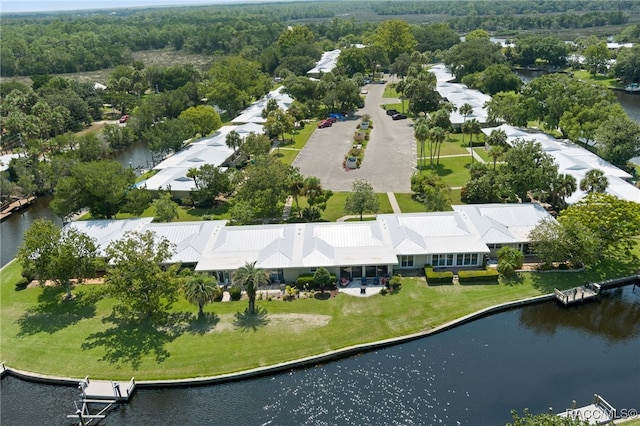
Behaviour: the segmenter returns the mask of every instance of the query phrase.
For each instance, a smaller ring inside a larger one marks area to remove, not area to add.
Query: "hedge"
[[[499,275],[498,271],[495,269],[488,269],[484,270],[463,270],[458,272],[459,283],[463,283],[485,281],[498,281]]]
[[[453,274],[451,271],[437,272],[433,271],[432,267],[428,267],[424,269],[427,282],[433,284],[443,283],[452,284],[453,282]]]
[[[307,274],[302,274],[298,277],[296,281],[295,286],[298,290],[305,290],[305,285],[307,285],[307,289],[312,290],[318,290],[321,288],[313,281],[313,274],[309,273],[305,273]],[[331,279],[334,285],[330,285],[324,288],[329,289],[334,286],[337,281],[337,276],[334,274],[330,274]]]

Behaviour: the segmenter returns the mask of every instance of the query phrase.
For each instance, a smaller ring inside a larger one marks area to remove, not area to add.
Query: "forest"
[[[270,47],[287,25],[307,23],[319,39],[329,44],[344,39],[362,38],[373,31],[377,22],[396,17],[418,24],[444,22],[455,31],[466,32],[479,28],[491,31],[536,31],[617,26],[635,22],[640,13],[640,1],[632,0],[608,1],[527,1],[514,0],[510,1],[399,1],[395,2],[357,1],[337,2],[333,1],[278,3],[251,5],[170,8],[134,10],[100,11],[91,14],[19,15],[3,15],[3,42],[0,46],[0,73],[3,77],[82,72],[133,64],[132,52],[166,48],[217,57],[230,54],[238,54],[248,57],[259,57],[264,64],[273,53]]]
[[[1,150],[21,153],[0,180],[3,197],[58,193],[52,205],[64,216],[88,204],[80,195],[64,190],[80,186],[74,176],[92,175],[98,169],[104,174],[95,179],[109,183],[126,176],[116,197],[105,187],[102,195],[118,199],[116,204],[94,214],[111,218],[116,212],[137,214],[149,204],[151,196],[143,191],[126,191],[135,177],[120,167],[103,162],[136,141],[143,141],[158,159],[182,148],[186,140],[209,135],[278,85],[295,100],[286,112],[270,104],[264,111],[266,136],[254,136],[241,146],[237,141],[227,141],[240,158],[256,158],[269,152],[272,141],[292,133],[295,123],[324,116],[331,111],[352,111],[361,106],[360,89],[374,72],[385,71],[401,78],[393,89],[407,104],[412,119],[427,112],[436,124],[447,104],[435,91],[435,79],[424,68],[433,62],[444,62],[460,82],[493,96],[489,109],[490,121],[525,126],[530,120],[575,141],[601,140],[599,155],[621,168],[628,168],[627,162],[640,149],[635,125],[615,107],[608,89],[596,89],[566,75],[584,68],[594,77],[607,75],[623,85],[640,82],[640,46],[609,52],[605,40],[592,35],[576,37],[571,44],[554,35],[529,31],[516,34],[506,48],[492,42],[488,31],[480,26],[460,37],[461,33],[448,22],[410,23],[403,19],[387,19],[380,22],[360,20],[353,16],[335,16],[340,10],[359,9],[370,2],[320,3],[257,5],[127,11],[112,14],[11,17],[3,21],[2,66],[3,79],[0,89]],[[496,3],[496,10],[505,13],[492,19],[558,18],[567,13],[584,15],[614,13],[601,7],[607,2],[506,1]],[[397,6],[433,6],[432,13],[440,13],[449,4],[452,22],[488,13],[487,2],[432,2],[393,2]],[[212,58],[210,64],[202,67],[187,62],[150,65],[133,58],[132,52],[181,51]],[[195,170],[193,176],[202,186],[189,197],[191,205],[213,205],[218,195],[228,193],[228,187],[210,189],[204,181],[220,180],[219,170]],[[314,80],[305,75],[327,50],[342,49],[335,70]],[[105,68],[109,72],[103,88],[58,74],[65,72],[78,72]],[[538,67],[567,73],[541,77],[524,86],[512,71],[513,67]],[[126,125],[107,124],[100,133],[76,134],[96,120],[125,117]],[[615,33],[620,41],[640,41],[639,25],[618,26]],[[476,181],[478,192],[468,185],[464,199],[471,202],[495,196]],[[454,11],[463,6],[477,13],[461,17]],[[628,16],[640,2],[624,2]],[[445,133],[454,131],[445,120],[437,126]],[[508,15],[506,5],[522,15]],[[554,105],[553,109],[536,108],[532,105]],[[93,184],[85,193],[100,187]],[[30,79],[13,79],[26,74]],[[571,58],[584,57],[583,63]]]

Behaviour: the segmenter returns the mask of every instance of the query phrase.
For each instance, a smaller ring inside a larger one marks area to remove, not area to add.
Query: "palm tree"
[[[420,166],[424,166],[424,162],[425,146],[426,141],[429,137],[429,127],[427,121],[424,117],[420,117],[416,122],[414,128],[414,136],[416,140],[420,143],[420,154],[418,164]]]
[[[298,215],[300,215],[299,201],[298,197],[303,194],[302,193],[304,186],[305,181],[303,175],[299,173],[299,170],[295,170],[293,174],[289,176],[289,193],[294,200],[296,204],[296,208],[298,212]]]
[[[608,180],[603,171],[596,169],[591,169],[586,173],[584,178],[580,182],[579,186],[582,191],[586,191],[590,193],[595,192],[604,192],[608,185]]]
[[[460,107],[458,111],[463,117],[463,124],[461,129],[463,135],[462,142],[464,145],[465,126],[467,118],[467,117],[473,113],[473,107],[468,103],[466,103],[461,106]]]
[[[435,146],[435,150],[437,153],[437,160],[436,164],[439,165],[440,149],[442,144],[446,139],[446,134],[445,130],[440,127],[435,126],[431,129],[429,133],[431,141]]]
[[[522,267],[524,259],[524,255],[521,251],[509,246],[505,246],[498,250],[497,254],[498,258],[498,262],[497,269],[500,274],[506,276],[513,274],[514,272]]]
[[[572,175],[566,174],[559,174],[555,183],[554,188],[554,192],[559,199],[559,207],[566,208],[566,197],[568,197],[575,192],[577,188],[577,184],[576,180]]]
[[[504,153],[504,149],[500,146],[494,145],[493,147],[492,145],[488,153],[491,158],[492,156],[493,162],[493,169],[495,172],[496,168],[496,164],[499,157]]]
[[[306,222],[316,222],[320,220],[321,218],[321,213],[320,209],[314,206],[308,206],[304,208],[302,212],[302,216]]]
[[[226,135],[225,141],[226,145],[234,151],[234,155],[236,152],[237,148],[239,148],[242,142],[242,138],[237,131],[233,130]]]
[[[251,263],[247,262],[244,266],[235,271],[232,278],[235,286],[245,287],[246,293],[249,299],[248,310],[248,314],[255,315],[255,301],[257,290],[260,286],[269,283],[269,274],[264,270],[256,268],[256,262]]]
[[[213,276],[201,273],[196,273],[185,282],[184,289],[184,295],[188,302],[198,306],[198,318],[201,318],[205,315],[203,309],[206,304],[212,302],[215,298],[219,297],[222,291],[218,285],[217,279]]]
[[[489,136],[486,137],[486,141],[488,145],[493,146],[498,146],[503,148],[506,147],[507,141],[507,136],[505,131],[501,129],[493,130],[492,131]]]
[[[402,111],[404,114],[404,95],[406,91],[408,85],[407,81],[403,79],[397,83],[396,84],[396,92],[400,94],[400,98],[402,106]]]
[[[490,135],[486,137],[485,142],[492,148],[489,150],[489,154],[493,159],[493,169],[496,170],[496,164],[497,160],[504,152],[506,148],[507,144],[507,136],[505,131],[501,129],[493,130]]]
[[[471,155],[471,162],[473,163],[474,159],[473,154],[474,154],[473,149],[473,134],[476,134],[480,132],[481,128],[480,124],[477,119],[474,118],[465,123],[465,126],[470,135],[469,144],[470,151]]]

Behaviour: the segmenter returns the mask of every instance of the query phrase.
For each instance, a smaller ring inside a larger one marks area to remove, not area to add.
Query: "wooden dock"
[[[81,399],[79,403],[74,401],[75,407],[75,413],[66,416],[69,419],[78,419],[78,426],[86,426],[95,421],[98,422],[106,417],[107,412],[115,403],[128,401],[135,389],[135,382],[134,378],[125,384],[109,380],[90,380],[88,376],[77,384],[81,394]],[[92,414],[90,408],[97,410]],[[98,405],[99,409],[95,408]]]
[[[16,211],[18,211],[31,204],[38,198],[33,195],[26,197],[22,197],[8,204],[3,206],[0,212],[0,221],[3,221]]]
[[[601,285],[594,283],[586,283],[585,285],[561,291],[557,289],[553,289],[557,300],[567,306],[571,304],[579,303],[595,299],[601,291]]]
[[[584,421],[591,425],[607,424],[616,418],[616,409],[603,398],[597,394],[594,394],[593,403],[584,407],[576,408],[576,402],[572,401],[572,407],[557,415],[560,417]]]
[[[135,381],[133,377],[128,383],[121,383],[109,380],[90,380],[88,376],[79,383],[78,387],[81,391],[83,399],[100,400],[128,401],[135,389]]]

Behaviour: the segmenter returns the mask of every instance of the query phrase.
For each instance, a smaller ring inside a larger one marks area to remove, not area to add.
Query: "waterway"
[[[569,308],[560,307],[555,301],[542,303],[493,315],[430,337],[322,365],[261,378],[211,386],[171,389],[138,389],[131,400],[109,414],[103,425],[169,425],[184,424],[285,425],[360,425],[364,424],[431,425],[500,425],[511,421],[510,410],[528,407],[533,413],[545,412],[552,406],[556,413],[565,410],[574,399],[579,403],[589,404],[594,393],[599,393],[618,409],[640,409],[640,297],[628,287],[606,291],[600,301]],[[69,424],[65,416],[75,411],[73,402],[79,395],[75,388],[35,384],[8,377],[2,380],[2,401],[0,423],[15,425],[41,424],[62,425]]]
[[[13,214],[0,224],[0,267],[5,265],[14,258],[24,234],[35,220],[42,218],[51,220],[58,224],[62,224],[61,219],[54,214],[49,208],[49,203],[52,197],[39,197],[35,203],[20,212]],[[152,156],[145,143],[139,142],[117,153],[114,159],[125,167],[132,167],[137,170],[150,169],[152,164]]]

